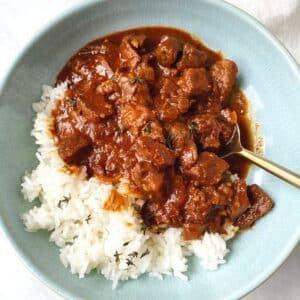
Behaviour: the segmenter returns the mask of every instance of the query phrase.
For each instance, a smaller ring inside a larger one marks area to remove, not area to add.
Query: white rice
[[[140,216],[130,204],[127,209],[120,212],[111,212],[102,209],[102,205],[107,199],[113,189],[117,189],[120,193],[124,193],[124,183],[116,186],[101,182],[95,178],[87,179],[84,168],[79,174],[71,174],[67,172],[64,163],[58,154],[53,137],[50,133],[49,128],[53,123],[51,112],[57,100],[63,97],[68,84],[64,83],[54,88],[44,85],[41,101],[33,104],[33,109],[37,113],[34,123],[34,127],[31,134],[35,137],[38,150],[36,155],[39,162],[38,166],[30,173],[26,173],[23,179],[22,190],[25,199],[31,202],[38,197],[40,205],[33,208],[21,216],[27,230],[33,232],[41,229],[50,231],[50,241],[54,242],[60,249],[60,259],[65,267],[69,267],[71,272],[77,274],[81,277],[95,269],[113,282],[113,288],[115,288],[119,280],[135,279],[144,273],[161,278],[164,274],[173,275],[186,280],[187,262],[187,256],[194,254],[199,258],[200,265],[205,269],[214,270],[221,264],[226,263],[224,258],[228,251],[225,240],[235,235],[237,227],[229,226],[225,237],[219,234],[205,233],[201,239],[189,242],[182,239],[181,229],[171,228],[160,234],[154,234],[147,231],[143,233],[143,225]],[[129,204],[135,201],[131,196],[127,196]]]

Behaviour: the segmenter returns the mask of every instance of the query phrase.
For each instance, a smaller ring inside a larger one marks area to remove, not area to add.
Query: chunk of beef
[[[130,131],[133,135],[138,135],[139,131],[149,120],[153,119],[153,113],[146,106],[140,105],[136,105],[128,104],[121,105],[119,108],[118,114],[119,118],[119,126],[124,130],[129,129]]]
[[[120,54],[122,65],[131,68],[129,69],[134,69],[141,60],[141,56],[138,53],[137,49],[141,47],[143,44],[146,38],[146,36],[141,34],[142,35],[138,35],[132,34],[133,35],[128,35],[123,38],[119,48],[120,50]]]
[[[247,190],[251,206],[241,215],[236,219],[235,224],[235,225],[240,227],[242,229],[250,227],[260,218],[270,211],[273,206],[273,203],[271,199],[258,185],[254,184],[250,186],[249,186]]]
[[[182,70],[186,68],[195,68],[204,67],[207,61],[207,55],[205,51],[197,49],[197,48],[189,43],[186,43],[183,48],[183,52],[182,56],[180,60],[177,64],[177,68]]]
[[[165,213],[168,219],[168,224],[172,226],[180,226],[183,220],[183,210],[186,200],[186,192],[185,183],[182,176],[174,176],[172,179],[171,190],[167,200],[166,201],[164,205],[164,207]]]
[[[166,130],[169,138],[171,142],[176,155],[179,157],[179,161],[180,165],[184,168],[190,168],[194,164],[195,164],[198,158],[198,154],[197,147],[192,138],[190,131],[186,125],[181,122],[177,121],[166,125]]]
[[[209,212],[211,208],[211,203],[207,200],[204,192],[200,189],[192,185],[190,185],[187,192],[187,200],[184,209],[185,219],[185,223],[199,224],[203,225],[206,223]]]
[[[162,121],[167,122],[171,122],[177,119],[180,114],[185,112],[189,109],[190,103],[189,99],[184,95],[176,95],[175,97],[169,98],[156,97],[155,100],[155,108],[157,117]]]
[[[221,190],[224,189],[224,184],[221,184],[219,187],[211,186],[205,186],[201,189],[205,194],[207,200],[209,200],[209,202],[218,207],[223,207],[231,202],[229,201],[232,199],[227,197],[230,196],[230,192],[229,194],[224,194]],[[220,189],[220,186],[222,185],[222,188]]]
[[[72,134],[64,135],[65,136],[60,136],[58,146],[58,152],[62,159],[68,163],[72,163],[72,162],[80,153],[84,148],[88,147],[90,143],[88,139],[75,131],[73,131]]]
[[[120,92],[118,84],[112,80],[109,79],[109,80],[104,81],[99,84],[96,89],[96,93],[100,93],[99,94],[104,96],[108,96],[115,93],[116,94],[117,92],[120,96]]]
[[[104,56],[100,55],[99,54],[97,58],[96,73],[99,75],[106,78],[110,79],[113,77],[114,73],[114,72],[108,61]]]
[[[120,158],[117,146],[113,144],[106,144],[103,140],[102,144],[94,145],[93,150],[91,154],[88,158],[89,171],[94,175],[107,179],[114,182],[118,180],[120,176]]]
[[[121,76],[118,81],[119,86],[121,90],[121,102],[124,103],[128,102],[135,105],[141,104],[144,105],[150,105],[152,102],[148,86],[144,79],[137,77],[133,74],[132,73],[125,76]]]
[[[105,39],[101,44],[98,52],[105,58],[112,71],[116,71],[117,68],[119,64],[119,48],[118,46],[107,39]]]
[[[162,78],[160,82],[160,95],[155,98],[155,103],[156,113],[159,119],[165,122],[171,122],[175,120],[181,113],[185,113],[190,107],[190,102],[187,96],[179,92],[177,85],[173,79],[167,78]]]
[[[176,120],[180,113],[179,112],[176,106],[171,103],[166,99],[159,97],[154,98],[155,108],[156,115],[158,119],[164,122],[171,122],[175,120]]]
[[[160,87],[159,91],[162,98],[170,98],[174,96],[178,95],[178,87],[175,81],[170,78],[166,77],[163,77],[160,81]]]
[[[142,207],[140,212],[144,223],[148,226],[153,230],[161,228],[167,227],[168,221],[167,216],[166,216],[163,204],[161,201],[146,201]]]
[[[173,148],[177,156],[178,155],[183,151],[183,150],[187,143],[191,137],[188,127],[183,123],[178,121],[175,121],[175,122],[167,124],[165,126],[168,136],[172,143]]]
[[[198,158],[198,152],[197,147],[195,143],[191,138],[186,144],[183,149],[179,157],[179,163],[183,168],[184,169],[188,169],[190,168],[197,162]]]
[[[182,49],[182,45],[180,41],[176,38],[168,36],[163,36],[161,39],[160,43],[159,43],[155,52],[155,54],[160,65],[168,67],[174,63],[175,63],[178,56],[178,54]]]
[[[213,202],[215,203],[213,204],[219,205],[226,206],[224,205],[229,205],[232,201],[234,195],[234,191],[232,182],[228,181],[220,184],[217,189],[218,195],[218,200]]]
[[[210,71],[213,83],[213,88],[214,94],[215,94],[219,97],[221,101],[224,101],[231,91],[236,79],[238,70],[237,65],[232,61],[225,59],[217,61],[211,68]]]
[[[199,239],[199,238],[204,232],[207,226],[202,224],[198,224],[186,223],[187,224],[183,224],[183,236],[184,240],[192,240]]]
[[[76,105],[79,112],[84,115],[87,120],[92,121],[97,121],[103,119],[108,116],[113,115],[114,111],[112,104],[108,103],[102,95],[94,93],[85,97],[84,99],[78,99]]]
[[[174,78],[179,74],[179,70],[177,68],[171,67],[165,67],[161,65],[158,65],[160,71],[162,76],[166,77],[167,78]]]
[[[196,103],[195,107],[195,111],[199,113],[199,114],[203,114],[208,113],[212,115],[219,115],[222,109],[222,105],[221,101],[220,101],[213,96],[213,94],[210,94],[207,98],[206,95]]]
[[[181,78],[178,82],[182,90],[186,95],[191,96],[195,96],[203,94],[209,92],[211,89],[211,84],[207,71],[203,68],[187,68],[189,69],[184,69],[183,74]]]
[[[180,115],[181,114],[187,112],[190,106],[190,102],[186,95],[180,94],[178,94],[178,95],[171,98],[170,98],[169,102],[171,105],[176,106],[177,109]]]
[[[233,220],[235,219],[242,214],[248,209],[250,205],[247,194],[247,187],[245,181],[241,179],[238,179],[233,182],[234,195],[229,207],[230,209],[230,213],[231,217]]]
[[[203,152],[199,154],[198,162],[197,160],[196,164],[190,169],[185,171],[186,174],[196,181],[201,185],[207,186],[217,184],[221,180],[223,175],[226,170],[228,170],[229,166],[226,161],[222,159],[213,153],[207,152]]]
[[[224,144],[225,144],[229,141],[233,134],[234,129],[237,123],[237,116],[236,112],[228,108],[226,108],[221,111],[221,118],[219,118],[219,122],[221,127],[221,131],[220,136],[223,143]]]
[[[164,177],[163,173],[159,171],[151,164],[147,162],[142,161],[137,163],[131,171],[130,173],[130,177],[131,181],[135,184],[138,189],[142,189],[143,192],[150,193],[158,193],[160,190],[162,186]]]
[[[205,113],[201,114],[198,114],[190,118],[188,122],[190,127],[193,131],[196,139],[198,139],[204,149],[214,150],[215,149],[219,148],[220,144],[220,137],[221,127],[215,115]]]
[[[136,141],[135,147],[136,153],[136,155],[139,161],[141,161],[152,162],[156,167],[161,168],[172,165],[174,163],[175,157],[174,151],[173,151],[160,142],[156,141],[151,138],[147,136],[140,136]]]
[[[74,120],[67,120],[63,118],[62,119],[60,115],[55,121],[55,131],[58,137],[63,136],[65,136],[72,135],[74,130],[74,126],[72,125],[72,121]],[[64,105],[63,107],[65,107]]]
[[[137,65],[137,66],[135,70],[135,75],[136,73],[137,78],[141,78],[147,81],[152,82],[155,80],[155,72],[153,67],[149,65],[149,63],[144,61]]]

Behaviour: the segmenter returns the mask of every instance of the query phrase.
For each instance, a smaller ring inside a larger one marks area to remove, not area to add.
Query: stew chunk
[[[251,205],[236,221],[236,225],[240,227],[241,228],[247,228],[253,225],[257,219],[258,219],[267,213],[271,209],[273,205],[272,201],[268,195],[258,186],[258,185],[254,184],[250,186],[247,188],[249,198]]]

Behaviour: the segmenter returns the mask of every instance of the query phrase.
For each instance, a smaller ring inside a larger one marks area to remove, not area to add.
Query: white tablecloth
[[[29,0],[25,1],[19,0],[0,0],[0,75],[8,66],[13,58],[17,53],[16,49],[21,49],[31,36],[58,13],[82,0]],[[300,0],[229,0],[227,1],[245,10],[252,15],[256,17],[283,42],[296,59],[300,62]],[[9,243],[5,239],[0,231],[0,300],[12,299],[15,300],[40,300],[61,299],[41,283],[31,274],[17,258]],[[266,282],[260,287],[246,297],[247,300],[253,299],[260,300],[270,299],[275,300],[287,299],[292,300],[296,300],[300,299],[300,245],[298,245],[291,255],[281,268]]]

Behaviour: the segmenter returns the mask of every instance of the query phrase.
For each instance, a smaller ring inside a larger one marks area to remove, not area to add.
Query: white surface
[[[7,68],[14,57],[17,53],[17,49],[21,49],[31,36],[36,32],[52,18],[65,9],[83,0],[29,0],[25,1],[19,0],[0,0],[0,75]],[[255,16],[271,30],[287,47],[300,63],[300,0],[227,0]],[[0,232],[0,264],[2,272],[0,272],[0,299],[27,300],[55,300],[61,298],[51,291],[40,282],[26,269],[16,256],[10,245],[5,239],[2,232]],[[300,299],[300,243],[296,248],[288,259],[280,269],[266,282],[260,287],[243,299],[248,300],[253,299],[260,300],[266,299],[279,300],[283,299],[296,300]]]

